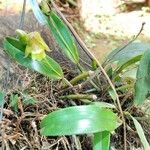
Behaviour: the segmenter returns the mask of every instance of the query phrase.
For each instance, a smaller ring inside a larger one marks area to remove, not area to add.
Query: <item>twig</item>
[[[74,36],[80,46],[89,57],[91,60],[95,60],[103,74],[106,78],[110,86],[114,92],[116,96],[116,100],[118,107],[118,108],[120,112],[121,117],[123,122],[124,136],[124,150],[127,150],[126,139],[126,124],[125,119],[122,108],[120,102],[118,95],[112,82],[102,66],[97,59],[90,51],[83,42],[75,31],[71,25],[66,19],[63,15],[59,10],[58,8],[52,0],[51,3],[52,5],[56,11],[66,24]]]

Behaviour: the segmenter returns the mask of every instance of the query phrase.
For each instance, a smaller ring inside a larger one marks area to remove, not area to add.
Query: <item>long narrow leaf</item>
[[[136,56],[132,58],[126,62],[121,65],[115,72],[115,75],[118,75],[121,71],[125,69],[131,65],[135,64],[136,62],[140,61],[140,60],[142,56],[143,55],[139,55],[137,56]]]
[[[41,23],[43,25],[47,24],[47,21],[44,15],[41,11],[38,5],[38,4],[37,0],[29,0],[31,7],[35,16],[39,23]]]
[[[110,144],[110,132],[106,131],[101,132],[95,133],[94,132],[93,145],[93,150],[109,150]]]
[[[79,61],[79,56],[76,44],[75,43],[74,39],[71,34],[69,29],[68,28],[63,22],[57,15],[53,10],[50,10],[50,13],[48,13],[49,17],[48,17],[43,14],[45,13],[41,11],[36,0],[30,0],[30,3],[35,16],[39,22],[43,24],[47,24],[56,40],[58,44],[62,50],[63,54],[65,54],[73,63],[77,64]]]
[[[145,150],[150,150],[150,146],[144,134],[144,132],[141,125],[140,124],[135,118],[131,116],[132,119],[136,128],[138,134],[143,145],[144,149]]]
[[[77,48],[75,44],[75,42],[68,28],[56,14],[54,11],[51,11],[50,13],[48,22],[49,26],[50,29],[57,42],[62,49],[62,51],[70,60],[76,64],[77,64],[79,60],[79,56]]]
[[[142,104],[150,95],[150,50],[147,50],[144,54],[140,62],[140,63],[137,73],[137,78],[135,86],[135,92],[134,103],[137,104]]]
[[[3,111],[1,110],[3,110],[4,102],[5,93],[4,92],[0,92],[0,121],[1,121],[3,116],[2,115]]]
[[[146,43],[132,43],[130,44],[124,48],[122,49],[123,48],[118,48],[114,50],[107,56],[106,61],[110,63],[116,61],[122,62],[130,60],[130,59],[139,55],[145,54],[144,53],[145,51],[149,49],[150,49],[150,44]]]
[[[43,135],[50,136],[73,135],[76,134],[84,134],[100,132],[105,131],[112,131],[116,128],[118,127],[118,119],[117,115],[112,112],[112,111],[105,108],[102,108],[95,105],[86,105],[84,106],[78,106],[70,107],[56,111],[53,112],[49,114],[42,120],[41,125],[41,132]]]
[[[59,64],[51,58],[48,56],[46,56],[46,58],[40,61],[34,60],[30,58],[32,57],[25,57],[24,50],[24,48],[20,42],[13,38],[7,37],[6,39],[5,37],[4,43],[3,43],[5,51],[14,59],[20,64],[28,68],[36,71],[51,78],[52,79],[57,80],[63,78],[63,73],[61,68]],[[22,49],[17,49],[20,48]]]

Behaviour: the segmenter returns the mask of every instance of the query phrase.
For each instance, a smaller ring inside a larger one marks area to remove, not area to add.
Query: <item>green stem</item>
[[[63,78],[63,80],[65,84],[66,85],[70,87],[74,87],[73,86],[66,78]]]
[[[93,72],[94,71],[87,71],[89,72],[84,72],[80,74],[74,78],[69,82],[73,85],[74,85],[79,81],[84,79],[91,75]]]
[[[97,96],[93,94],[94,95],[84,94],[73,94],[69,95],[59,97],[62,99],[67,99],[65,98],[70,99],[87,99],[96,100],[97,98]]]
[[[132,84],[129,84],[116,88],[116,91],[124,90],[128,88],[133,88],[133,85]]]

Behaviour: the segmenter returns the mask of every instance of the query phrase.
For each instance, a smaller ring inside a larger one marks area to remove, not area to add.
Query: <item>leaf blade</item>
[[[139,55],[142,55],[146,50],[150,49],[150,44],[146,43],[132,43],[130,44],[124,48],[122,48],[124,49],[118,48],[114,50],[107,56],[106,61],[110,63],[115,61],[119,61],[120,63],[120,61],[124,63],[124,62],[129,60],[130,59]]]
[[[106,131],[101,132],[95,133],[94,132],[93,145],[93,150],[109,150],[110,144],[110,132]]]
[[[105,130],[112,131],[118,126],[118,119],[116,114],[115,114],[110,110],[103,108],[98,107],[95,105],[86,105],[84,106],[78,106],[70,107],[56,111],[53,112],[49,114],[42,120],[41,125],[41,134],[45,135],[54,136],[80,134],[100,132]]]
[[[51,31],[57,42],[62,49],[62,51],[73,63],[77,64],[79,61],[79,56],[77,48],[75,44],[75,42],[71,34],[69,29],[68,28],[63,22],[56,14],[54,11],[51,11],[49,15],[49,19],[48,21],[49,27]]]
[[[144,54],[142,58],[141,59],[137,72],[136,79],[137,79],[135,84],[135,88],[134,103],[137,104],[141,104],[146,100],[148,95],[149,95],[150,89],[150,50],[147,50]]]
[[[136,128],[138,134],[142,143],[145,150],[149,150],[150,148],[150,146],[144,134],[144,132],[141,125],[140,124],[132,115],[131,117],[132,119]]]
[[[30,57],[25,57],[24,51],[23,49],[21,50],[18,49],[14,43],[18,45],[20,44],[21,46],[21,43],[15,39],[10,37],[6,37],[3,43],[5,51],[14,59],[20,64],[28,68],[36,71],[51,78],[51,79],[58,80],[62,78],[63,78],[63,72],[59,64],[51,58],[48,56],[46,56],[46,58],[40,61],[30,59],[32,58]]]

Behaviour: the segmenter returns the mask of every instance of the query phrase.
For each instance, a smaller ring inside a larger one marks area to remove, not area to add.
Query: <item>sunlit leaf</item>
[[[93,145],[93,150],[109,150],[110,146],[110,132],[106,131],[101,132],[95,133],[94,132]]]
[[[143,145],[144,149],[145,150],[150,150],[150,146],[144,134],[144,132],[141,125],[140,124],[135,118],[131,116],[131,117],[133,121],[138,134]]]
[[[112,111],[105,108],[101,108],[95,105],[86,105],[84,106],[78,106],[70,107],[63,109],[58,110],[53,112],[49,114],[42,120],[41,125],[41,132],[43,135],[50,136],[70,135],[79,134],[84,134],[100,132],[105,131],[112,131],[116,128],[118,127],[118,119],[117,115],[112,112]]]
[[[53,79],[57,80],[63,78],[63,73],[61,68],[59,64],[51,58],[48,56],[46,56],[46,58],[40,61],[34,60],[30,58],[32,57],[25,57],[25,48],[18,40],[10,37],[6,37],[3,43],[5,51],[14,59],[20,64],[26,67],[36,71]]]
[[[137,72],[135,88],[135,92],[134,103],[137,104],[142,104],[150,95],[150,50],[147,50],[144,54],[140,62],[139,67]]]

